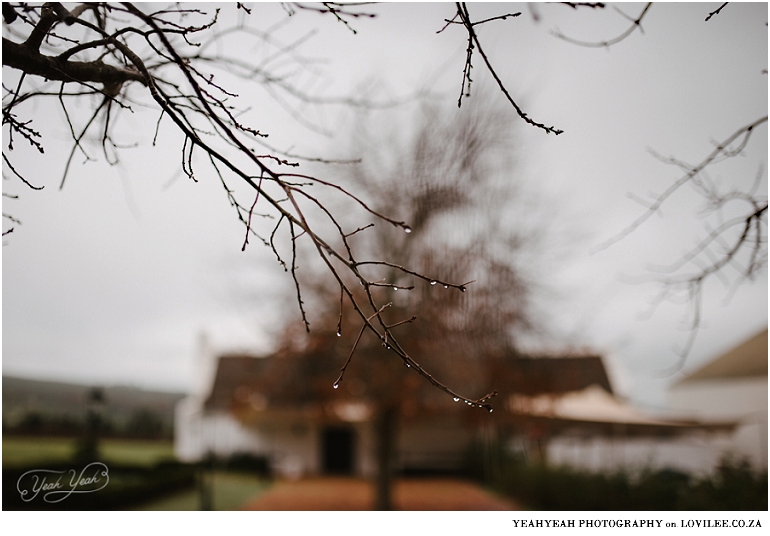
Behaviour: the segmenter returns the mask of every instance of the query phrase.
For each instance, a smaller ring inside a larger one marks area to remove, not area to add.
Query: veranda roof
[[[511,395],[506,402],[506,409],[517,423],[537,434],[548,435],[574,434],[581,435],[636,436],[671,436],[700,431],[709,432],[728,432],[733,430],[737,423],[733,421],[707,422],[688,420],[667,419],[649,414],[622,401],[595,384],[584,389],[557,396],[546,394],[535,396]]]

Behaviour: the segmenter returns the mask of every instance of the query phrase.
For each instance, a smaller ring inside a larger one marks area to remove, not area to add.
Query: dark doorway
[[[332,427],[324,430],[322,440],[322,449],[323,471],[328,474],[352,474],[354,465],[354,433],[352,429],[341,427]]]

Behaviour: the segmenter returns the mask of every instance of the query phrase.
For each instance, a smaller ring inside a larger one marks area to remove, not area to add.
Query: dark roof
[[[238,387],[248,384],[254,379],[263,376],[269,362],[267,359],[245,354],[222,355],[218,360],[215,376],[211,391],[205,403],[207,409],[221,409],[229,407]]]
[[[562,394],[568,392],[581,390],[591,385],[598,385],[612,395],[613,391],[601,357],[597,356],[576,356],[574,357],[520,357],[513,359],[500,359],[492,361],[490,380],[498,391],[514,394],[534,395],[541,394]]]
[[[242,354],[224,355],[219,358],[214,383],[205,405],[206,409],[231,410],[251,406],[255,409],[264,409],[269,406],[272,410],[306,409],[335,401],[364,400],[381,397],[390,387],[388,375],[399,374],[399,383],[392,385],[399,398],[419,414],[458,409],[464,406],[452,402],[450,397],[393,359],[389,360],[368,359],[364,356],[355,356],[338,389],[332,388],[345,358],[325,352],[310,352],[289,357],[285,356],[257,357]],[[510,357],[489,359],[452,359],[451,367],[438,358],[421,363],[441,381],[472,397],[480,397],[495,389],[501,399],[512,394],[536,395],[546,393],[559,394],[597,385],[611,394],[612,389],[601,358],[597,356],[555,357]]]

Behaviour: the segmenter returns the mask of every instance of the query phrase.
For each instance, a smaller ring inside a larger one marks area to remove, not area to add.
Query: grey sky
[[[687,187],[639,230],[610,248],[590,256],[589,250],[633,221],[645,209],[627,196],[660,192],[680,176],[678,170],[651,157],[647,148],[696,164],[712,150],[714,144],[767,112],[767,4],[731,4],[709,22],[703,19],[720,4],[655,4],[644,20],[644,34],[636,33],[607,50],[578,47],[550,35],[556,28],[577,39],[600,41],[623,33],[629,22],[612,8],[599,12],[538,4],[539,23],[526,5],[469,4],[471,15],[478,19],[521,10],[522,17],[486,24],[479,30],[483,45],[507,87],[531,117],[566,131],[557,137],[521,124],[517,130],[525,175],[548,209],[543,217],[573,252],[556,266],[543,267],[558,298],[542,303],[558,337],[537,343],[548,348],[583,346],[607,354],[629,394],[638,401],[657,404],[663,388],[676,377],[656,378],[656,373],[677,361],[673,349],[687,339],[680,325],[687,306],[664,303],[648,320],[639,319],[656,291],[655,285],[630,285],[620,279],[645,273],[647,265],[673,263],[702,236],[703,223],[697,219],[700,200]],[[248,348],[267,351],[270,331],[285,313],[275,302],[287,300],[279,287],[290,283],[268,250],[254,243],[242,254],[243,231],[214,175],[194,183],[179,174],[181,142],[168,123],[161,125],[159,147],[150,148],[157,112],[123,114],[122,143],[140,142],[140,148],[123,151],[121,166],[108,167],[97,149],[89,151],[100,160],[83,166],[76,156],[63,191],[57,189],[69,145],[61,112],[53,102],[40,105],[31,119],[45,126],[46,157],[40,158],[20,147],[13,153],[31,156],[23,164],[28,178],[47,187],[34,193],[12,179],[4,181],[4,192],[21,196],[3,200],[4,211],[21,220],[3,248],[3,374],[106,383],[128,383],[163,389],[186,389],[191,384],[198,332],[207,330],[216,349]],[[356,35],[330,17],[300,12],[275,35],[284,42],[317,28],[300,50],[306,56],[322,59],[301,81],[304,89],[324,95],[347,94],[365,86],[374,97],[388,98],[428,89],[449,114],[457,105],[466,45],[461,28],[435,33],[454,12],[451,4],[391,4],[366,7],[379,17],[353,20]],[[727,289],[716,281],[705,290],[703,327],[685,369],[697,366],[767,326],[767,271],[756,282],[739,287],[726,306]],[[303,117],[338,134],[326,137],[300,125],[273,101],[245,86],[235,89],[253,108],[248,123],[271,134],[271,144],[309,154],[346,156],[354,113],[338,106],[302,108]],[[767,162],[767,125],[757,130],[744,156],[713,169],[714,180],[752,179]],[[254,5],[253,22],[262,28],[287,16],[279,5]],[[474,59],[474,77],[479,88],[494,89],[478,56]],[[409,128],[408,107],[386,112]],[[623,4],[620,9],[635,18],[644,4]],[[766,171],[760,191],[767,195]]]

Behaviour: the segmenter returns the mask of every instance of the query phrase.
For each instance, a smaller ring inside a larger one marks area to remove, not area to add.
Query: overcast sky
[[[607,249],[592,254],[592,248],[621,231],[646,209],[628,195],[650,198],[681,176],[679,170],[652,157],[648,149],[695,164],[704,159],[717,143],[767,112],[767,3],[731,4],[707,23],[703,19],[720,4],[654,4],[639,31],[609,48],[584,48],[554,37],[554,30],[584,41],[603,41],[622,34],[631,23],[617,9],[575,11],[563,5],[469,4],[471,14],[476,20],[521,10],[522,16],[477,27],[483,46],[509,91],[533,119],[564,130],[558,138],[526,125],[509,109],[527,188],[536,193],[555,248],[569,251],[543,269],[552,296],[540,303],[555,336],[529,344],[549,349],[584,347],[605,355],[620,389],[641,404],[661,405],[665,387],[681,374],[661,376],[660,371],[677,363],[676,349],[685,343],[687,304],[663,303],[652,315],[644,316],[659,287],[653,284],[629,284],[628,279],[646,274],[649,265],[674,263],[704,235],[701,199],[687,186],[633,234]],[[121,153],[121,165],[110,167],[96,148],[90,151],[98,161],[84,164],[76,156],[63,190],[57,189],[69,149],[67,126],[55,101],[27,109],[46,136],[43,159],[19,147],[12,154],[30,180],[46,188],[34,193],[12,178],[4,180],[3,191],[19,199],[3,198],[3,212],[19,219],[3,248],[3,373],[38,378],[180,390],[192,387],[199,334],[206,331],[215,350],[269,351],[271,333],[286,315],[284,286],[291,284],[269,251],[255,244],[241,253],[243,232],[215,176],[201,176],[196,184],[180,175],[181,141],[168,122],[160,126],[158,146],[151,147],[157,112],[123,113],[117,139],[140,146]],[[446,114],[455,111],[465,56],[464,32],[458,26],[436,33],[454,13],[453,4],[392,4],[361,7],[378,17],[351,20],[356,35],[330,17],[301,11],[273,34],[283,44],[313,31],[298,51],[317,60],[299,82],[306,91],[325,97],[363,92],[383,100],[427,91]],[[250,109],[249,124],[270,134],[273,145],[305,154],[351,157],[349,137],[356,113],[340,106],[302,107],[301,118],[335,134],[325,135],[302,124],[270,97],[244,84],[234,89]],[[733,292],[718,280],[707,285],[703,303],[703,326],[683,370],[689,371],[767,327],[767,275],[765,271]],[[758,128],[742,156],[719,164],[708,175],[723,184],[747,185],[761,172],[760,196],[767,196],[767,124]],[[256,5],[248,22],[264,30],[289,16],[279,5]],[[371,113],[375,121],[385,113],[409,132],[410,103],[399,109]],[[474,78],[479,88],[495,88],[479,57],[474,58]],[[635,19],[645,4],[622,4],[621,11]],[[498,92],[484,91],[485,98],[504,99]],[[251,48],[245,54],[265,54],[269,51]],[[15,79],[3,68],[4,80]]]

